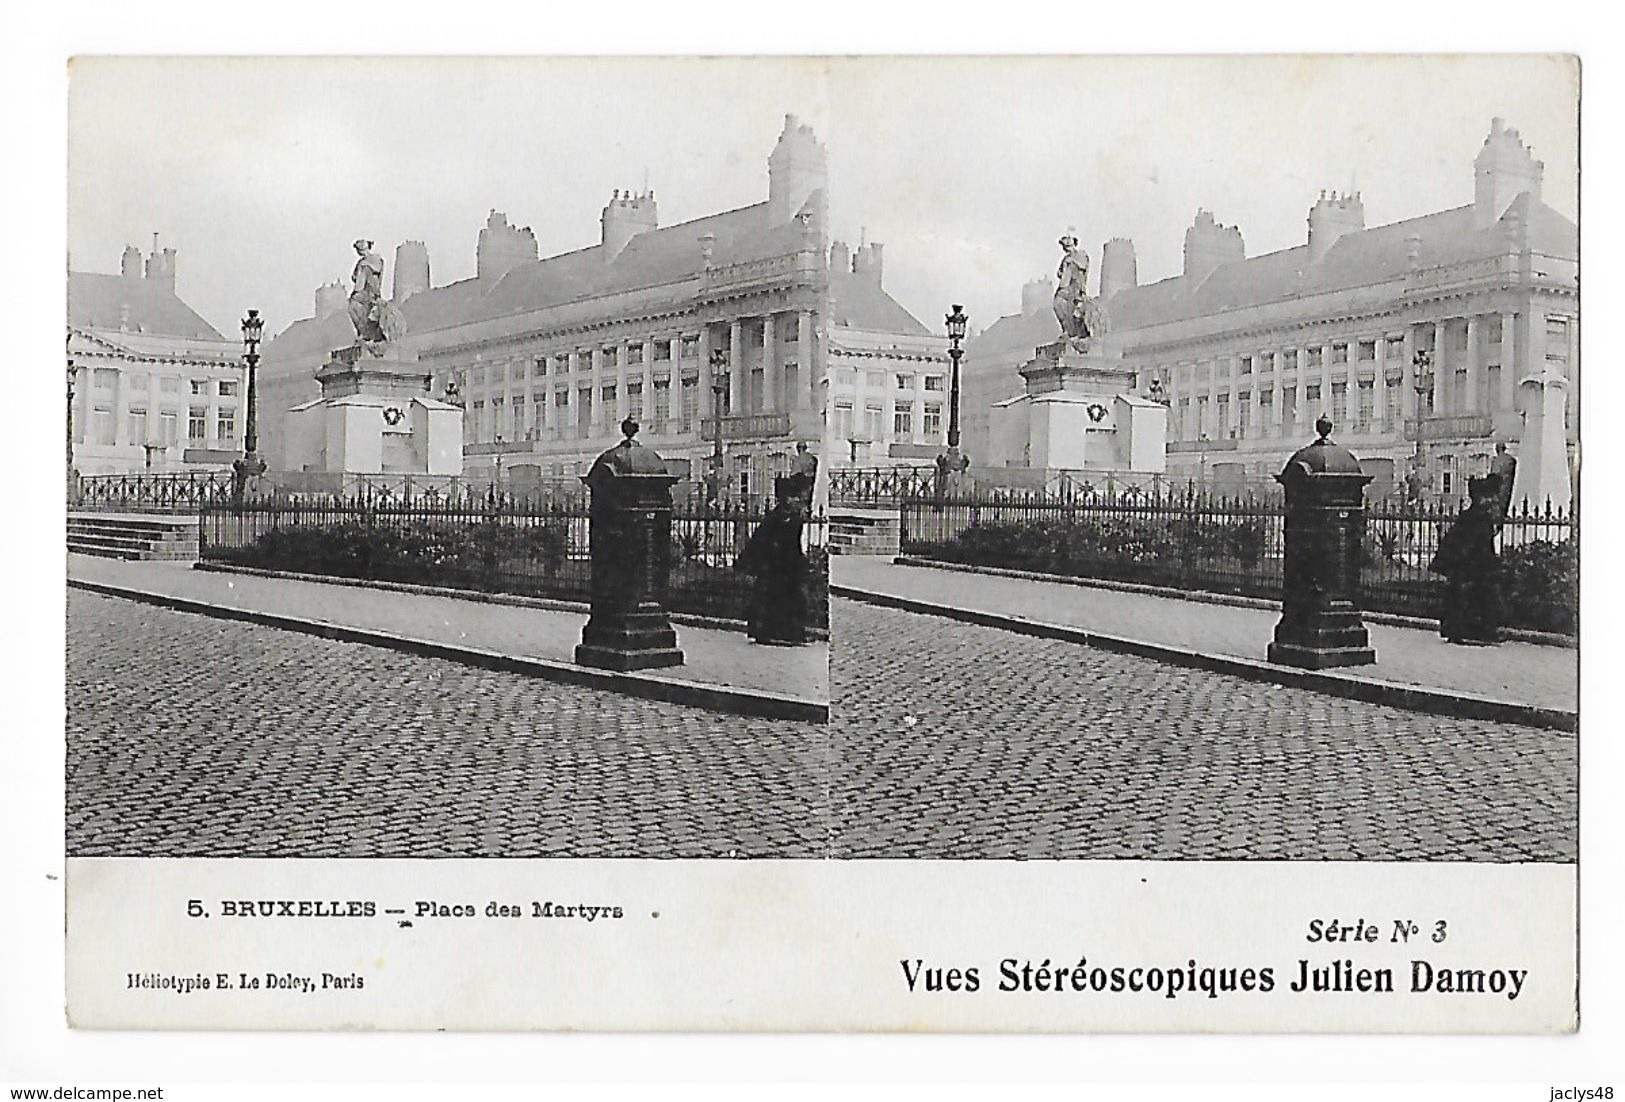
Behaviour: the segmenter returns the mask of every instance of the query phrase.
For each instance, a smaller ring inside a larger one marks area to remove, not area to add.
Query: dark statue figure
[[[810,566],[801,544],[806,512],[799,479],[794,476],[775,481],[776,503],[745,544],[736,561],[734,568],[754,578],[748,628],[752,641],[772,645],[798,645],[808,642],[807,625],[809,617],[807,582]]]
[[[381,352],[384,345],[399,339],[404,332],[404,322],[398,309],[382,297],[384,261],[373,249],[373,241],[358,238],[353,245],[359,257],[352,274],[353,287],[348,300],[348,314],[357,334],[358,343],[374,353]]]
[[[1090,338],[1104,335],[1109,330],[1109,321],[1104,305],[1087,294],[1088,255],[1078,249],[1078,239],[1069,233],[1058,241],[1064,253],[1057,272],[1057,288],[1053,301],[1054,309],[1064,337],[1069,341],[1081,344]]]
[[[1445,600],[1440,615],[1440,633],[1448,642],[1472,645],[1491,645],[1501,641],[1502,596],[1501,567],[1494,540],[1504,516],[1501,505],[1500,479],[1493,475],[1469,480],[1470,505],[1442,537],[1429,569],[1447,578]]]

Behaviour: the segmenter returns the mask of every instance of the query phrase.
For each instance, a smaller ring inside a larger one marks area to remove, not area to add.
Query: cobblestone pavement
[[[1575,736],[1527,727],[1427,716],[943,619],[839,601],[832,624],[835,857],[1000,858],[1574,860],[1577,825]]]
[[[1263,659],[1280,615],[1278,610],[1236,607],[1092,587],[894,564],[877,556],[837,556],[831,560],[831,583],[948,605],[1078,627],[1111,635],[1211,653]],[[1347,676],[1409,684],[1570,711],[1578,708],[1578,651],[1561,647],[1509,642],[1490,649],[1447,644],[1433,631],[1372,623],[1367,625],[1378,662],[1334,671]]]
[[[469,667],[70,590],[68,597],[67,849],[71,855],[648,857],[813,856],[822,851],[828,731],[823,725],[747,719]]]
[[[747,720],[69,591],[68,852],[73,855],[811,857],[1573,860],[1575,849],[1575,738],[1530,728],[1431,717],[851,602],[836,601],[832,725]]]

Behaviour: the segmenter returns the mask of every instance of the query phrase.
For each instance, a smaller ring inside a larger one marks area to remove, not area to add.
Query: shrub
[[[1578,629],[1579,564],[1577,543],[1571,539],[1558,542],[1540,540],[1504,547],[1501,555],[1504,617],[1508,626],[1575,635]]]

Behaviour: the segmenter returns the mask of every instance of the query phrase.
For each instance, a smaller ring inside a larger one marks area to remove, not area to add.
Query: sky
[[[833,236],[884,243],[887,290],[934,330],[951,303],[964,303],[976,329],[1018,309],[1023,282],[1054,275],[1060,234],[1074,229],[1098,266],[1100,243],[1116,235],[1134,239],[1142,282],[1178,274],[1184,231],[1200,206],[1243,231],[1249,256],[1302,243],[1308,209],[1321,189],[1360,190],[1369,226],[1471,202],[1472,164],[1494,115],[1506,118],[1545,163],[1544,200],[1569,218],[1577,218],[1577,70],[1562,57],[1437,55],[1422,57],[1194,57],[369,59],[86,58],[69,67],[68,246],[73,270],[116,272],[124,245],[176,247],[179,295],[229,337],[246,307],[260,308],[272,333],[311,313],[315,287],[350,274],[353,238],[371,237],[392,264],[394,244],[409,237],[427,243],[435,285],[473,275],[476,237],[492,208],[535,230],[543,257],[597,243],[599,212],[615,188],[654,188],[663,226],[766,199],[766,160],[789,113],[812,125],[828,149]]]

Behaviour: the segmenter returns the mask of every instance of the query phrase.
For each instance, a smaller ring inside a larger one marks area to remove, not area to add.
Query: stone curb
[[[586,614],[590,612],[589,603],[449,587],[287,571],[200,560],[193,563],[193,569],[209,572],[232,573],[278,579],[357,587],[518,607]],[[745,621],[668,611],[668,620],[680,625],[744,633],[748,629]],[[828,630],[810,625],[806,631],[812,638],[828,642]]]
[[[513,673],[588,688],[730,714],[824,724],[828,723],[829,705],[813,700],[680,680],[649,673],[599,670],[549,659],[513,655],[275,613],[236,608],[103,582],[69,578],[68,587],[181,611],[304,633],[334,640],[364,644],[499,672]]]
[[[957,621],[1153,659],[1175,665],[1217,672],[1374,704],[1451,717],[1506,722],[1571,733],[1577,732],[1578,714],[1565,710],[1498,700],[1470,694],[1357,677],[1341,673],[1303,670],[1236,656],[1189,650],[1099,633],[1073,627],[874,592],[843,585],[831,586],[831,594],[880,606],[951,619]]]
[[[1264,598],[1119,581],[941,561],[922,557],[900,555],[893,558],[893,564],[1055,583],[1133,593],[1225,606],[1280,611],[1280,602]],[[1578,650],[1577,638],[1556,633],[1510,628],[1502,632],[1506,640]],[[1437,632],[1439,628],[1438,620],[1362,609],[1361,617],[1368,622]]]

